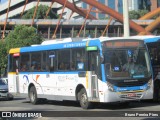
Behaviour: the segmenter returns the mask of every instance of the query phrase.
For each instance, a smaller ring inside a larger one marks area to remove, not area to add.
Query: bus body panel
[[[16,82],[16,73],[15,72],[11,72],[9,73],[8,74],[8,85],[9,91],[10,93],[14,93],[15,94],[17,89]]]
[[[56,99],[59,100],[64,100],[68,97],[65,97],[65,99],[62,99],[64,98],[59,96],[67,96],[74,97],[74,101],[75,99],[75,93],[76,87],[78,84],[82,84],[85,88],[86,86],[86,78],[79,78],[77,72],[66,73],[64,72],[46,73],[37,73],[39,74],[33,73],[34,74],[27,73],[29,74],[21,72],[19,76],[20,82],[20,93],[27,94],[28,94],[28,88],[30,84],[34,84],[34,85],[36,88],[38,97],[43,98],[45,97],[45,95],[51,96],[52,95],[57,96]],[[69,100],[69,97],[68,98],[67,100]]]

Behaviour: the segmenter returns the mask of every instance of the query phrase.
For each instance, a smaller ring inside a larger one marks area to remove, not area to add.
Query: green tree
[[[36,28],[29,26],[21,25],[17,25],[19,26],[15,26],[14,30],[11,32],[9,34],[6,38],[5,40],[7,52],[8,51],[10,50],[8,49],[20,47],[27,46],[34,44],[40,44],[43,40],[43,38],[38,34],[37,34],[36,30],[37,32]]]
[[[0,44],[0,76],[5,73],[7,66],[7,51],[5,45],[6,47],[5,41],[4,43],[1,39]]]
[[[148,13],[148,10],[137,10],[139,11],[132,10],[134,11],[129,11],[129,18],[132,19],[138,19]]]
[[[33,44],[40,44],[43,40],[42,36],[36,33],[38,32],[36,32],[37,30],[33,27],[22,25],[17,25],[19,26],[15,26],[14,30],[8,34],[9,35],[5,38],[4,43],[1,39],[0,44],[0,74],[4,73],[6,71],[7,67],[7,55],[10,49],[13,48],[17,48],[27,46],[29,46]]]
[[[141,17],[148,13],[150,11],[146,10],[139,10],[138,12],[140,16]]]
[[[132,10],[134,11],[129,11],[129,19],[138,19],[140,16],[138,12],[139,11]]]
[[[48,6],[44,5],[39,5],[37,10],[35,19],[44,19],[46,15],[46,13],[49,8]],[[22,17],[22,19],[32,19],[33,17],[34,11],[36,7],[33,8],[29,10],[27,10],[29,11],[25,13]],[[52,11],[54,10],[51,10],[48,15],[47,18],[48,19],[57,19],[58,17],[58,15],[54,12]]]

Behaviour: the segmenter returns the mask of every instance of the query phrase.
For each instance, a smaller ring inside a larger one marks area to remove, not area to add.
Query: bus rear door
[[[20,53],[13,53],[15,54],[10,54],[9,59],[9,64],[8,62],[9,66],[8,81],[9,92],[15,93],[19,93],[20,91],[19,86],[20,88],[19,83],[19,75],[18,77],[19,71],[19,61]]]

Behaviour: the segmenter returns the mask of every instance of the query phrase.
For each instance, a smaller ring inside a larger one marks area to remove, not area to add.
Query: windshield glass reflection
[[[104,52],[104,60],[106,72],[106,76],[109,78],[117,78],[115,79],[124,78],[144,78],[149,77],[151,76],[150,67],[148,56],[148,55],[145,49],[133,48],[135,49],[111,49]]]

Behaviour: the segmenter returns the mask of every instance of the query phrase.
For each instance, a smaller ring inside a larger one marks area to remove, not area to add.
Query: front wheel
[[[35,88],[36,87],[32,86],[29,91],[29,94],[30,102],[35,105],[36,104],[38,103],[37,93]]]
[[[85,89],[83,88],[82,88],[79,93],[79,98],[80,106],[84,109],[88,109],[93,107],[93,104],[90,102],[88,100],[87,94]]]
[[[159,85],[160,87],[160,82],[158,81],[157,80],[154,84],[154,94],[153,101],[155,102],[159,102],[160,100],[160,89]]]

